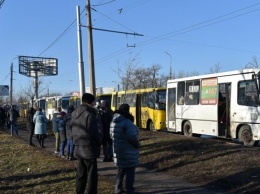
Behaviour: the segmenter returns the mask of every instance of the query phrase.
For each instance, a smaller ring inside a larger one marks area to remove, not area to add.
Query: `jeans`
[[[64,156],[64,152],[66,145],[66,141],[61,141],[60,144],[60,156]]]
[[[17,120],[12,120],[14,121],[10,121],[11,126],[10,127],[10,132],[12,136],[15,131],[16,135],[18,135],[18,131]]]
[[[67,139],[67,153],[68,157],[73,157],[74,150],[74,146],[73,139]]]
[[[87,188],[87,193],[90,194],[97,194],[98,177],[97,170],[97,159],[95,158],[86,159],[78,158],[77,172],[76,175],[76,193],[79,194],[84,194],[85,190],[86,186]]]
[[[115,193],[118,194],[122,193],[123,189],[123,181],[125,175],[125,181],[126,193],[129,194],[134,194],[135,189],[134,188],[135,174],[135,167],[125,168],[118,167],[118,169],[115,182]]]

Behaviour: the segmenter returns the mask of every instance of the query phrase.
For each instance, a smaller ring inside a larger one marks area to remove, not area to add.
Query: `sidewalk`
[[[211,191],[204,188],[198,187],[197,185],[189,183],[177,177],[171,176],[151,170],[146,169],[139,166],[136,170],[135,186],[136,190],[140,194],[171,194],[175,193],[188,194],[217,194],[218,192]],[[98,158],[98,173],[102,176],[104,176],[114,181],[117,170],[113,162],[102,162],[103,156],[100,158]],[[55,141],[54,136],[48,136],[45,140],[43,151],[46,151],[54,154],[55,148],[54,149]],[[23,139],[27,144],[28,136],[28,132],[24,129],[19,129],[19,137]],[[33,143],[38,147],[38,143],[33,136]]]

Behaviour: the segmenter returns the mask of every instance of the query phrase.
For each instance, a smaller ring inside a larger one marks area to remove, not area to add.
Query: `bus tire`
[[[239,129],[239,133],[238,135],[239,141],[243,143],[246,146],[255,146],[260,142],[258,141],[253,140],[253,136],[250,126],[246,125],[244,125]]]
[[[192,137],[192,126],[190,122],[191,121],[186,121],[183,126],[183,134],[188,137]]]
[[[150,120],[148,123],[148,130],[153,131],[155,131],[153,121]]]

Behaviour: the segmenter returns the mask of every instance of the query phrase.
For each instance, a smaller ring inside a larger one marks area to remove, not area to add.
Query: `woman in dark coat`
[[[28,144],[28,145],[33,146],[32,139],[32,138],[34,134],[35,123],[33,122],[33,118],[35,111],[33,107],[31,107],[27,112],[27,130],[29,131]]]

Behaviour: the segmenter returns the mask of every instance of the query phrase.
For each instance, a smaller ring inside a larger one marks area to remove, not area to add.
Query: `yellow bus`
[[[107,100],[110,105],[111,103],[112,94],[110,93],[108,94],[97,94],[96,97],[96,102],[100,102],[102,100]],[[73,105],[75,108],[79,106],[81,102],[81,98],[78,96],[71,96],[69,101],[69,105]]]
[[[122,103],[127,103],[130,107],[130,113],[134,116],[135,120],[135,124],[140,128],[144,128],[152,131],[166,129],[166,88],[147,88],[145,89],[138,89],[134,90],[124,91],[113,92],[112,95],[111,109],[114,111],[119,108]]]
[[[74,106],[75,108],[79,106],[81,102],[81,100],[79,96],[70,96],[69,102],[69,106]]]
[[[112,93],[107,93],[109,94],[97,94],[96,97],[96,102],[102,102],[100,101],[105,100],[109,102],[107,103],[111,106]]]

